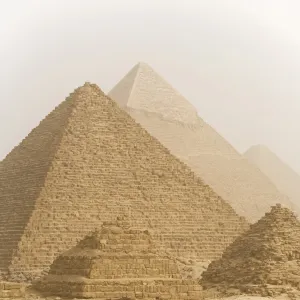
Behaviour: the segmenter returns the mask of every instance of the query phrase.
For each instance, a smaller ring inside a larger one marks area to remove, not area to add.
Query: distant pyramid
[[[49,273],[37,284],[37,288],[49,295],[57,295],[65,297],[108,299],[121,299],[126,297],[132,299],[142,298],[151,299],[164,297],[168,299],[199,299],[201,286],[195,281],[182,279],[175,259],[157,249],[148,230],[141,230],[122,226],[119,222],[120,217],[117,222],[105,222],[100,231],[96,231],[81,240],[76,246],[60,255],[51,266]]]
[[[219,257],[226,246],[249,226],[243,218],[237,216],[233,209],[208,186],[203,183],[188,167],[175,157],[95,85],[86,83],[72,94],[40,123],[3,161],[0,166],[0,270],[9,270],[10,278],[15,280],[36,278],[47,270],[57,255],[73,246],[88,233],[101,225],[105,221],[110,221],[125,211],[129,211],[131,216],[131,225],[154,230],[155,241],[174,255],[189,257],[194,256],[204,260]]]
[[[221,258],[211,263],[206,271],[202,275],[202,283],[205,288],[218,288],[225,291],[231,288],[236,288],[244,292],[267,295],[269,291],[280,293],[290,287],[296,288],[300,290],[300,251],[299,247],[300,241],[300,223],[294,214],[289,209],[281,207],[279,204],[273,207],[270,213],[268,213],[240,237],[235,240],[225,251]]]
[[[231,205],[239,214],[244,216],[251,221],[257,221],[274,203],[282,203],[291,208],[300,211],[287,197],[280,193],[274,185],[260,170],[241,155],[223,138],[197,115],[197,111],[187,100],[176,91],[150,67],[144,63],[139,63],[109,92],[109,96],[113,99],[152,135],[155,137],[175,155],[190,166],[193,171],[197,174]]]
[[[167,120],[173,121],[177,121],[190,124],[199,124],[199,118],[196,109],[187,101],[172,87],[168,84],[152,69],[146,63],[139,63],[119,82],[109,94],[114,100],[114,97],[122,107],[129,107],[137,110],[141,110],[158,114]]]
[[[299,204],[300,198],[300,175],[295,172],[292,168],[285,163],[275,154],[269,149],[265,146],[261,145],[257,145],[251,147],[246,151],[244,155],[261,170],[264,174],[270,178],[270,179],[282,193],[286,194],[293,202]]]

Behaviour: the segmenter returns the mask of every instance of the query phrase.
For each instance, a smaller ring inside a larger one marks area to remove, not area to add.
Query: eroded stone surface
[[[111,221],[129,207],[131,212],[130,223],[141,228],[149,228],[155,232],[154,240],[173,255],[209,260],[219,257],[226,246],[248,227],[247,222],[236,214],[232,208],[184,164],[174,156],[95,85],[87,83],[73,92],[70,96],[41,122],[0,164],[0,269],[9,271],[8,278],[14,280],[31,280],[39,277],[48,270],[54,259],[61,253],[73,246],[88,233],[97,228],[105,221]]]

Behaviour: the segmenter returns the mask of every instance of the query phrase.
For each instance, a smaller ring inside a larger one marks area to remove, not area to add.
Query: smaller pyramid
[[[139,230],[130,227],[130,223],[127,216],[117,218],[117,222],[104,222],[100,231],[96,230],[79,242],[75,247],[59,256],[53,263],[47,276],[37,284],[38,289],[49,295],[57,295],[65,297],[74,297],[103,299],[140,298],[155,298],[164,295],[169,299],[178,299],[178,295],[184,291],[181,299],[190,299],[199,297],[201,287],[195,281],[182,279],[175,260],[155,247],[150,234],[148,230]]]
[[[202,275],[201,283],[205,289],[212,288],[217,288],[224,291],[234,288],[247,293],[263,295],[271,295],[283,293],[290,289],[300,290],[300,223],[292,211],[278,204],[272,207],[271,212],[268,213],[256,223],[251,225],[250,229],[228,246],[221,258],[211,263],[208,268]]]

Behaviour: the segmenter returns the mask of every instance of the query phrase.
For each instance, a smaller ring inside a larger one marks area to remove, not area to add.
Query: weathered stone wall
[[[198,117],[195,108],[151,68],[145,64],[138,64],[113,88],[109,95],[154,137],[155,137],[175,155],[183,161],[209,185],[241,215],[253,222],[258,220],[273,205],[280,202],[300,212],[298,208],[282,194],[278,190],[270,180],[256,167],[250,163],[210,126]]]
[[[57,255],[73,246],[89,232],[100,226],[103,221],[110,221],[123,212],[126,206],[130,205],[132,226],[149,227],[157,231],[156,240],[174,255],[190,257],[194,256],[205,259],[213,259],[219,257],[226,246],[249,226],[245,220],[236,215],[232,208],[225,202],[208,186],[203,183],[187,166],[170,154],[170,152],[151,136],[128,115],[94,86],[87,85],[71,93],[72,109],[58,147],[55,153],[39,195],[35,202],[35,207],[24,233],[13,253],[10,271],[15,277],[19,274],[30,279],[39,276],[43,270],[47,270]],[[15,190],[3,191],[3,202],[7,199],[19,197]],[[32,196],[24,194],[23,201],[32,201]],[[17,178],[26,177],[28,173],[18,173]],[[2,251],[6,251],[6,245],[1,242]],[[42,164],[48,160],[47,156],[41,159]],[[52,129],[49,124],[48,131],[50,135]],[[18,180],[11,176],[11,182]],[[19,162],[13,168],[18,168]],[[51,149],[52,143],[47,146]],[[9,231],[14,228],[5,228]],[[10,212],[15,208],[11,207]]]
[[[91,260],[89,257],[64,257],[55,262],[52,273],[56,275],[74,275],[83,276],[91,279],[98,278],[108,279],[121,278],[146,278],[153,277],[151,278],[166,277],[177,278],[178,275],[176,262],[172,261],[166,257],[162,258],[152,255],[136,255],[133,257],[129,257],[126,255],[111,255],[100,258]]]
[[[132,299],[150,299],[148,300],[167,299],[173,300],[184,299],[190,300],[193,299],[200,299],[201,293],[201,286],[192,280],[172,279],[159,279],[139,280],[140,279],[131,280],[126,278],[122,280],[85,280],[85,283],[79,283],[75,280],[72,282],[55,282],[54,280],[52,284],[47,283],[47,294],[50,295],[57,294],[58,290],[60,296],[83,298],[112,299],[113,300],[121,299],[122,297]]]

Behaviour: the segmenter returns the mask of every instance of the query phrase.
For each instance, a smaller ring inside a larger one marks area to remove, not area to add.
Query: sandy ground
[[[204,299],[211,300],[292,300],[286,296],[285,295],[274,298],[270,297],[266,297],[252,296],[241,295],[241,296],[222,297],[220,298],[206,298]],[[42,296],[35,291],[29,290],[26,296],[21,300],[63,300],[63,298],[57,297],[58,296],[46,297],[46,298]],[[85,299],[75,298],[77,299],[75,300],[87,300]],[[203,298],[202,298],[198,300],[203,300]],[[92,300],[96,300],[98,299],[94,299]]]
[[[274,298],[266,297],[248,296],[235,296],[233,297],[224,298],[220,298],[210,299],[213,300],[290,300],[289,298],[285,297]],[[35,295],[29,295],[24,298],[22,298],[22,300],[59,300],[63,298],[57,297],[53,297],[45,298]],[[80,299],[76,298],[76,300],[87,300],[85,299]],[[92,300],[96,300],[98,299],[94,299]],[[198,299],[201,300],[203,299]],[[21,300],[21,297],[20,299]]]

